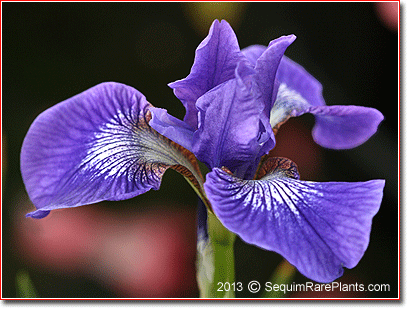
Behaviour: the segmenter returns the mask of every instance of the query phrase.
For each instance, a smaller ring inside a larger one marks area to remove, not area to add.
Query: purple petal
[[[299,65],[287,58],[283,57],[277,73],[277,78],[280,84],[276,100],[274,105],[270,113],[270,122],[273,128],[278,129],[280,125],[290,117],[300,116],[305,113],[313,113],[316,117],[316,124],[312,133],[315,140],[321,146],[333,149],[347,149],[356,147],[368,140],[377,130],[378,126],[384,117],[380,112],[372,108],[353,106],[326,106],[322,94],[322,85]]]
[[[53,209],[78,206],[105,200],[118,200],[127,199],[143,193],[151,189],[159,189],[162,176],[169,166],[181,164],[187,167],[191,167],[188,159],[167,139],[161,136],[148,125],[150,114],[148,110],[150,105],[142,94],[129,86],[116,83],[103,83],[56,105],[39,115],[30,128],[23,143],[21,154],[21,171],[28,194],[38,210],[27,215],[38,219],[45,216]]]
[[[191,151],[192,150],[193,136],[194,132],[191,127],[184,122],[168,114],[166,110],[158,108],[151,107],[150,110],[152,117],[151,121],[149,123],[150,126],[162,135],[177,143],[187,149]]]
[[[206,93],[198,100],[197,105],[200,115],[199,128],[194,135],[193,153],[210,168],[216,167],[227,166],[239,176],[252,178],[257,165],[259,161],[258,156],[262,147],[269,151],[274,145],[273,134],[267,134],[271,129],[267,117],[263,114],[264,104],[261,100],[254,83],[254,70],[250,68],[244,63],[240,63],[236,71],[236,79],[230,80]]]
[[[277,72],[277,77],[280,83],[285,85],[301,96],[307,101],[309,105],[316,106],[326,105],[322,95],[322,85],[311,75],[301,66],[284,55],[282,59]]]
[[[354,106],[327,106],[323,107],[310,107],[307,112],[314,114],[316,117],[316,123],[312,133],[314,140],[320,145],[327,148],[336,149],[348,149],[356,147],[367,141],[377,130],[380,123],[385,117],[379,111],[373,108]]]
[[[41,219],[45,217],[50,214],[50,211],[44,211],[39,209],[39,210],[34,211],[27,214],[26,213],[26,217],[31,217],[37,219]]]
[[[287,48],[296,38],[293,34],[288,36],[283,36],[270,42],[269,46],[261,55],[256,62],[255,69],[257,73],[256,76],[256,81],[260,90],[262,94],[263,100],[265,103],[265,114],[269,116],[270,112],[275,101],[279,84],[276,81],[276,75],[279,65],[284,54]]]
[[[343,267],[351,268],[355,267],[364,254],[368,245],[372,219],[380,207],[384,184],[383,180],[351,183],[341,182],[312,182],[296,180],[280,170],[267,175],[260,180],[242,180],[216,167],[207,177],[204,188],[215,213],[226,228],[237,234],[246,242],[279,253],[299,270],[304,276],[319,282],[330,282],[343,275]]]
[[[195,129],[197,128],[198,112],[195,106],[197,99],[208,91],[216,86],[234,78],[235,74],[235,69],[239,61],[247,60],[240,51],[236,36],[229,24],[224,19],[220,22],[215,20],[211,27],[208,35],[197,48],[194,62],[190,74],[184,79],[168,84],[174,91],[177,98],[179,98],[186,108],[186,113],[184,121]]]
[[[263,53],[267,48],[267,46],[259,45],[251,45],[253,46],[249,46],[241,50],[242,54],[246,57],[251,64],[251,65],[255,67],[257,60]]]
[[[322,85],[302,67],[285,56],[284,56],[279,66],[277,73],[277,78],[279,82],[279,87],[277,97],[274,105],[270,113],[270,121],[273,128],[277,128],[290,117],[298,116],[304,113],[312,106],[324,106],[325,102],[322,95]]]

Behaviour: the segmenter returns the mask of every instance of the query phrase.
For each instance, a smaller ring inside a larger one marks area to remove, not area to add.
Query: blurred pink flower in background
[[[376,2],[375,5],[376,11],[378,16],[382,21],[385,25],[387,27],[391,30],[393,31],[397,31],[398,29],[398,22],[399,18],[398,14],[399,10],[399,3],[395,2]]]
[[[14,227],[14,247],[24,263],[35,269],[71,275],[84,276],[96,281],[119,297],[195,297],[197,293],[195,277],[196,234],[195,211],[171,211],[164,209],[128,213],[105,209],[97,205],[92,205],[60,211],[56,210],[49,218],[38,220],[25,219],[23,210],[16,213]],[[20,206],[31,204],[26,196],[20,198]]]

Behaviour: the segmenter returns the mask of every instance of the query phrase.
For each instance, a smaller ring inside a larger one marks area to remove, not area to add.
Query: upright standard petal
[[[259,180],[242,180],[232,175],[226,170],[216,168],[208,174],[204,187],[215,213],[225,227],[237,234],[246,242],[279,253],[299,270],[304,276],[319,282],[330,282],[343,275],[343,267],[351,268],[355,267],[363,255],[368,245],[372,219],[380,207],[385,182],[381,180],[351,183],[341,182],[311,182],[298,180],[298,174],[295,165],[287,159],[273,158],[265,161],[263,171],[271,171]]]
[[[268,117],[275,101],[279,85],[276,78],[277,71],[287,47],[297,38],[293,35],[288,36],[283,36],[270,42],[268,47],[256,61],[255,69],[257,73],[256,76],[256,81],[260,90],[261,90],[262,96],[265,103],[265,113]]]
[[[186,113],[184,121],[194,129],[197,129],[197,111],[195,104],[198,98],[216,86],[234,78],[235,69],[239,61],[247,60],[240,51],[237,39],[233,30],[225,20],[219,21],[215,20],[211,27],[208,35],[197,48],[194,62],[190,74],[184,79],[168,84],[174,91],[176,97],[180,99],[186,109]]]
[[[241,50],[242,54],[246,57],[251,64],[251,65],[255,66],[257,61],[257,60],[267,48],[267,46],[261,45],[251,45]]]
[[[367,141],[377,130],[378,126],[384,117],[378,110],[372,108],[353,106],[326,106],[322,94],[322,85],[299,65],[287,58],[283,57],[277,72],[277,78],[280,84],[276,100],[270,114],[270,122],[276,132],[281,124],[291,117],[299,116],[305,113],[313,113],[316,117],[316,124],[313,130],[313,136],[316,142],[321,146],[333,149],[347,149],[355,147]]]
[[[206,93],[198,100],[197,105],[199,112],[199,128],[194,134],[193,153],[211,169],[215,167],[228,166],[238,177],[253,178],[258,162],[261,148],[273,149],[274,143],[272,135],[266,133],[271,130],[267,117],[263,114],[264,104],[254,82],[255,71],[244,63],[239,63],[236,72],[236,78],[228,81]]]
[[[162,176],[169,167],[173,167],[177,170],[189,170],[195,179],[200,179],[193,155],[159,134],[148,125],[151,116],[149,110],[151,106],[142,94],[131,87],[116,83],[102,83],[45,111],[34,121],[24,140],[21,153],[21,171],[28,194],[38,210],[27,215],[38,219],[45,216],[53,209],[78,206],[105,200],[118,200],[127,199],[143,193],[151,189],[159,189]]]

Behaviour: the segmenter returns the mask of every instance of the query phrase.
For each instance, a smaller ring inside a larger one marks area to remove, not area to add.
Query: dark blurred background
[[[104,81],[116,81],[135,87],[155,106],[166,108],[173,115],[182,118],[185,110],[166,84],[189,75],[196,48],[206,35],[213,19],[224,18],[232,25],[242,48],[252,44],[265,44],[281,35],[294,34],[299,38],[287,49],[286,55],[301,64],[323,84],[327,105],[358,105],[378,108],[386,116],[376,135],[363,145],[352,150],[334,151],[323,149],[313,143],[310,133],[314,119],[308,115],[290,121],[279,130],[275,154],[290,158],[298,164],[302,179],[324,181],[361,181],[380,178],[386,180],[383,203],[374,220],[369,248],[356,268],[349,270],[338,281],[343,283],[390,284],[390,292],[347,292],[291,294],[292,297],[397,297],[398,281],[398,55],[397,4],[375,3],[2,3],[3,57],[2,68],[3,148],[3,209],[3,264],[2,268],[3,298],[17,297],[16,276],[22,273],[29,274],[39,297],[103,298],[108,297],[198,297],[195,278],[196,222],[195,213],[197,197],[181,176],[171,171],[165,175],[161,189],[124,202],[105,202],[90,206],[53,212],[44,220],[25,219],[24,214],[34,209],[26,196],[19,169],[19,154],[23,139],[30,125],[38,114],[57,103]],[[266,281],[281,259],[279,255],[237,241],[235,248],[236,256],[237,281],[247,282],[251,280]],[[297,273],[294,282],[305,283],[307,279]],[[256,297],[243,290],[237,297]]]

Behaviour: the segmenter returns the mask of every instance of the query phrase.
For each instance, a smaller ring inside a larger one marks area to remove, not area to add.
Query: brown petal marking
[[[272,157],[267,159],[266,159],[259,169],[257,173],[256,179],[260,179],[267,175],[274,174],[278,176],[287,177],[296,179],[300,178],[297,166],[294,162],[289,159],[281,157]]]

